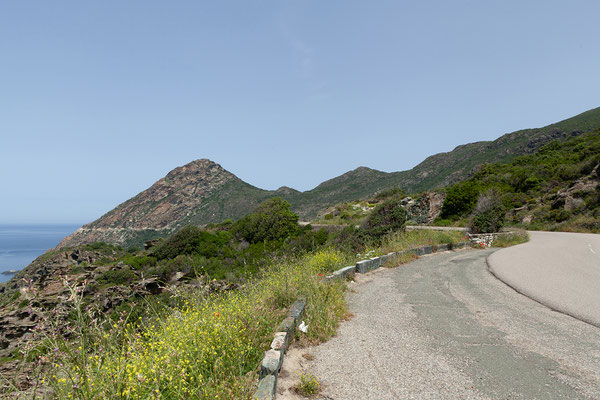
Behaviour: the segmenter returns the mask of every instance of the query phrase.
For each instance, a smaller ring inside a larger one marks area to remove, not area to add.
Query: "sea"
[[[9,225],[0,224],[0,282],[5,282],[13,276],[1,273],[10,270],[19,270],[30,264],[33,260],[42,254],[47,250],[54,247],[65,237],[72,233],[82,225],[80,224],[39,224],[19,225],[15,224]]]

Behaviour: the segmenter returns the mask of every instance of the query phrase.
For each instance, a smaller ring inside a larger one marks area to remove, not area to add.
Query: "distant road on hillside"
[[[600,235],[594,234],[551,232],[529,232],[530,241],[524,244],[504,249],[493,254],[488,258],[489,270],[497,277],[519,292],[553,309],[600,327]]]
[[[451,231],[462,231],[467,232],[469,228],[463,227],[441,226],[418,225],[407,225],[405,230],[430,230]]]

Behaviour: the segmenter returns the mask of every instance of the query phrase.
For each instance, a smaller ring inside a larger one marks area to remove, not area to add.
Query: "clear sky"
[[[1,176],[0,223],[29,222],[90,222],[155,182],[172,169],[198,158],[209,158],[251,184],[269,190],[284,185],[304,190],[361,165],[385,171],[408,170],[431,154],[450,150],[462,143],[492,139],[517,129],[544,126],[600,105],[600,2],[596,0],[441,1],[353,1],[349,0],[273,1],[39,1],[4,1],[0,3],[0,163]]]

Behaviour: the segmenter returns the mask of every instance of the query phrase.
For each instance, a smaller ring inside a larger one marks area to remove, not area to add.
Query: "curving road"
[[[349,306],[354,317],[340,326],[337,336],[325,343],[305,351],[312,353],[312,361],[302,360],[302,368],[315,374],[323,383],[323,398],[336,400],[455,399],[600,399],[600,329],[551,309],[518,293],[489,273],[485,259],[495,250],[466,250],[423,257],[412,263],[393,269],[381,269],[357,278],[348,296]],[[285,399],[295,398],[292,392],[282,392],[278,398]],[[285,363],[281,374],[290,374]]]
[[[553,309],[600,327],[600,235],[592,234],[548,232],[529,232],[530,242],[498,251],[488,257],[489,271],[519,292]]]

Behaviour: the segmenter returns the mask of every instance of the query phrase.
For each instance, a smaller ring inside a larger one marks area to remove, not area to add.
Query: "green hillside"
[[[361,167],[325,182],[311,190],[289,196],[283,196],[303,218],[313,218],[318,211],[338,203],[365,198],[378,191],[394,187],[400,188],[407,193],[415,193],[443,187],[466,179],[474,173],[477,166],[486,163],[502,163],[509,162],[519,156],[533,153],[546,144],[556,140],[562,141],[600,128],[600,107],[542,128],[521,130],[504,135],[493,141],[476,142],[459,146],[450,152],[437,154],[429,157],[411,170],[389,173]]]
[[[556,141],[549,143],[533,154],[517,157],[511,163],[485,164],[469,179],[448,188],[439,223],[447,223],[467,217],[473,209],[480,194],[493,188],[501,198],[502,204],[507,212],[509,224],[520,225],[529,229],[600,232],[600,130],[578,136],[562,142]]]

